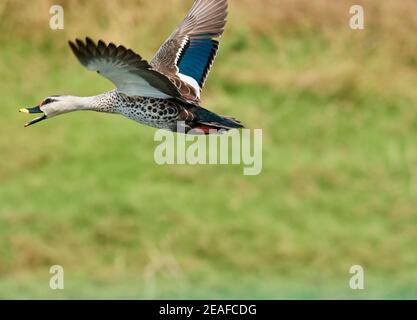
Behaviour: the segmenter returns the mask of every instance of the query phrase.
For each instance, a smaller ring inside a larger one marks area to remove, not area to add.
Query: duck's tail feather
[[[230,117],[221,116],[216,114],[201,107],[194,107],[192,111],[195,117],[194,121],[190,125],[190,130],[201,131],[205,134],[215,133],[217,131],[227,131],[233,129],[239,129],[244,127],[240,121],[234,118]]]

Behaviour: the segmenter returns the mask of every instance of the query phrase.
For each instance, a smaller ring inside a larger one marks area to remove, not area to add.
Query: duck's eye
[[[50,103],[56,101],[54,99],[48,98],[44,100],[41,104],[42,106]]]

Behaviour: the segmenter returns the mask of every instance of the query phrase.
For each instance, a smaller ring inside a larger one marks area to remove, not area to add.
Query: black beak
[[[38,117],[34,119],[28,123],[25,124],[25,127],[27,127],[31,125],[46,119],[47,118],[45,114],[43,114],[42,109],[41,111],[40,106],[34,106],[36,107],[28,108],[23,108],[19,110],[20,112],[27,113],[42,113],[42,116]]]
[[[29,113],[43,113],[40,108],[40,106],[34,106],[36,107],[28,108],[23,108],[19,110],[20,112]]]

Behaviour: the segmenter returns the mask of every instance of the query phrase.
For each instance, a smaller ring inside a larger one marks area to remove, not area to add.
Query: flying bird
[[[138,54],[122,45],[118,46],[112,43],[107,44],[101,40],[96,43],[88,37],[83,41],[77,39],[73,42],[69,40],[69,46],[81,64],[91,71],[95,71],[112,82],[117,89],[91,97],[63,96],[48,96],[37,106],[18,110],[25,113],[38,113],[42,114],[25,125],[25,127],[55,116],[78,110],[89,110],[107,113],[119,114],[138,122],[155,128],[192,133],[196,130],[205,134],[209,134],[217,130],[227,130],[243,127],[240,121],[230,117],[221,116],[200,106],[200,95],[219,48],[218,38],[223,34],[227,15],[227,0],[196,0],[184,20],[163,44],[149,63]]]

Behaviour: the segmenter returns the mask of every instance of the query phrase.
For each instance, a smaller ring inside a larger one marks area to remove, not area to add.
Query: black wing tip
[[[97,44],[99,46],[107,46],[107,45],[104,41],[100,39]]]
[[[81,64],[85,66],[87,66],[89,53],[88,54],[87,46],[83,41],[78,38],[77,38],[73,41],[68,41],[68,43],[73,53]]]
[[[95,43],[90,37],[86,37],[85,40],[85,41],[87,45],[90,44],[94,45],[95,47]]]
[[[89,37],[87,36],[84,41],[77,37],[75,40],[69,40],[68,43],[73,52],[78,56],[80,53],[83,54],[87,53],[94,55],[97,53],[96,49],[103,48],[109,48],[120,56],[127,54],[131,56],[135,56],[141,60],[143,58],[138,54],[133,51],[134,50],[129,49],[123,45],[116,45],[112,42],[107,44],[104,40],[100,39],[97,43]]]
[[[97,44],[101,44],[99,43],[106,45],[105,41],[104,41],[100,39],[97,43],[91,38],[87,36],[84,40],[79,39],[81,38],[76,38],[72,41],[73,40],[68,40],[68,44],[71,45],[71,42],[74,46],[75,44],[75,43],[79,45],[83,45],[84,46],[88,44],[92,44],[95,46],[97,46]]]
[[[85,48],[86,46],[83,41],[77,38],[76,40],[75,38],[75,42],[80,50],[80,48]]]
[[[69,39],[68,44],[73,52],[75,51],[73,50],[77,50],[77,47],[75,43],[70,40]]]

